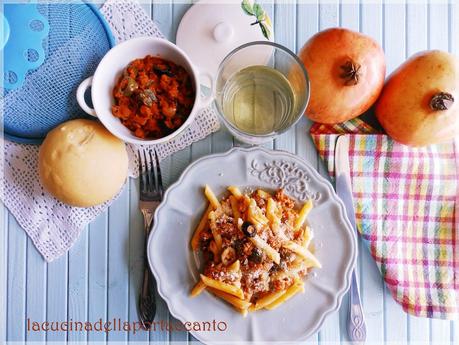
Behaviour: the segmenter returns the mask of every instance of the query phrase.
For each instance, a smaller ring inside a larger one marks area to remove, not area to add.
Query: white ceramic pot
[[[90,115],[97,117],[110,132],[119,138],[129,143],[145,145],[162,143],[168,141],[177,136],[187,128],[194,120],[199,111],[210,104],[212,100],[212,93],[204,98],[201,97],[201,88],[200,75],[187,56],[181,49],[174,44],[164,39],[148,37],[142,37],[126,41],[112,48],[103,58],[99,64],[93,76],[86,79],[80,84],[77,90],[77,100],[82,109]],[[120,120],[113,115],[111,109],[113,102],[112,91],[119,77],[130,62],[139,58],[143,58],[148,55],[158,56],[173,62],[181,66],[190,74],[196,95],[193,107],[190,114],[185,122],[176,130],[172,133],[164,137],[157,139],[142,139],[133,135],[131,131],[122,124]],[[85,101],[85,92],[91,86],[92,109]]]

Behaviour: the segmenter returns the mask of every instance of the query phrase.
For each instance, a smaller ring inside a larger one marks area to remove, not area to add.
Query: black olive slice
[[[251,222],[247,221],[245,221],[242,225],[242,227],[241,227],[244,234],[248,237],[253,237],[255,236],[257,232],[255,227]]]
[[[251,261],[255,263],[261,263],[263,258],[263,253],[259,248],[255,247],[252,251],[249,257],[247,258]]]

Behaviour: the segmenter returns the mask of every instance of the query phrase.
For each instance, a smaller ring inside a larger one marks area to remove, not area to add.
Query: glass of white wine
[[[304,113],[309,99],[309,81],[307,72],[298,57],[290,50],[278,44],[266,41],[257,41],[240,46],[228,54],[220,65],[215,84],[215,104],[221,120],[235,137],[243,142],[256,145],[271,140],[294,126]]]

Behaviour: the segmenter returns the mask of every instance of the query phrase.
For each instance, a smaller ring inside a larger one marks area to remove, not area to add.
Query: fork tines
[[[159,194],[160,197],[162,197],[163,189],[162,179],[160,167],[159,160],[156,150],[155,151],[155,160],[150,149],[147,155],[146,150],[138,150],[139,169],[140,189],[141,194],[152,193]]]

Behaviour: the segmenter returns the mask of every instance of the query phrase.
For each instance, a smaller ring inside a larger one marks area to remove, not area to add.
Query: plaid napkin
[[[355,119],[339,125],[328,125],[314,124],[311,128],[310,133],[320,155],[324,161],[332,178],[334,174],[334,154],[335,142],[339,135],[348,134],[350,141],[350,165],[357,226],[363,240],[369,249],[394,299],[409,313],[418,316],[433,318],[452,319],[459,318],[459,141],[420,148],[412,148],[393,141],[387,135],[379,133],[360,119]]]

